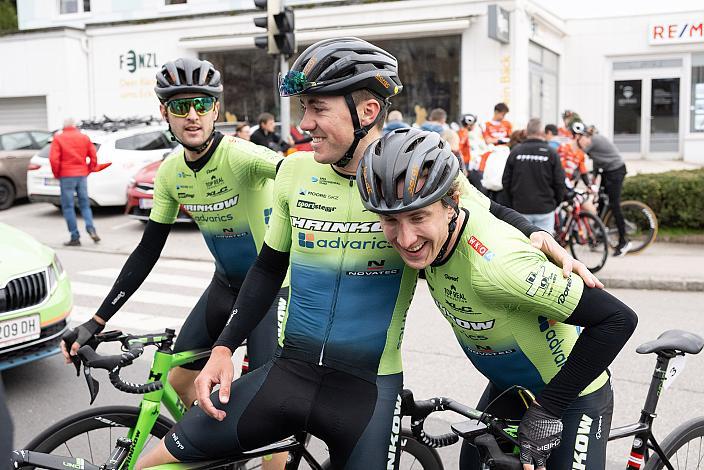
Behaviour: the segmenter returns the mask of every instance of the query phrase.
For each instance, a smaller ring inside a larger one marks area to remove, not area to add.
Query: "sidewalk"
[[[691,244],[656,242],[640,253],[627,255],[623,257],[609,257],[604,268],[596,274],[607,288],[621,288],[680,291],[704,291],[704,244]]]

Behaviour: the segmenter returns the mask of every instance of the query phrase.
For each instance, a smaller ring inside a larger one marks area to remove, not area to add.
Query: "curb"
[[[704,280],[698,279],[691,280],[685,279],[656,279],[652,278],[638,279],[608,278],[604,278],[597,275],[606,288],[621,289],[658,290],[670,291],[693,292],[704,292]]]

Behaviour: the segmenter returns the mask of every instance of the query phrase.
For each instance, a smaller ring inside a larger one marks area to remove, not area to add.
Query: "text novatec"
[[[344,233],[361,233],[382,232],[380,222],[338,222],[324,221],[291,216],[291,224],[293,228],[323,232]]]
[[[232,197],[223,201],[209,204],[184,204],[183,206],[187,211],[192,212],[215,212],[232,207],[238,204],[239,194]]]

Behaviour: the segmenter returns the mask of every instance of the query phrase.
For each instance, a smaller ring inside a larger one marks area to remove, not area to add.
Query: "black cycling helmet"
[[[440,200],[454,208],[455,214],[448,225],[448,236],[432,264],[440,262],[446,253],[459,213],[457,205],[447,194],[458,175],[460,167],[458,158],[452,153],[450,146],[438,133],[412,128],[402,128],[390,132],[367,148],[357,170],[356,179],[362,202],[366,209],[378,214],[389,215],[419,209],[430,205]],[[402,197],[398,196],[398,184],[402,183]],[[418,188],[419,178],[424,178],[422,188]]]
[[[190,58],[181,58],[165,63],[156,75],[156,85],[154,89],[160,101],[164,103],[176,94],[185,93],[200,93],[220,99],[223,91],[220,74],[209,61]],[[210,135],[201,145],[194,147],[181,142],[173,133],[169,122],[169,131],[171,135],[171,139],[178,142],[188,150],[199,153],[206,149],[214,137],[215,133],[214,126]]]
[[[476,115],[467,113],[469,114],[466,114],[462,115],[461,120],[461,124],[465,126],[470,125],[476,122],[478,120],[477,119]]]
[[[361,39],[353,37],[343,37],[320,41],[308,47],[296,60],[287,74],[279,77],[279,91],[281,96],[314,95],[331,95],[344,97],[350,111],[354,128],[354,141],[343,157],[335,165],[343,167],[349,163],[361,139],[365,137],[370,129],[383,119],[390,104],[389,99],[399,93],[403,87],[398,76],[398,66],[396,58],[388,52]],[[382,107],[374,122],[366,126],[361,126],[351,93],[358,90],[368,90],[381,101]]]

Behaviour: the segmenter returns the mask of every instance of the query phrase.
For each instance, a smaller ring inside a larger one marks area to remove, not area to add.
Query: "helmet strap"
[[[430,265],[432,267],[438,266],[443,260],[447,252],[453,234],[456,229],[457,225],[457,221],[459,214],[459,207],[452,198],[448,197],[443,197],[442,200],[444,202],[448,205],[453,208],[454,214],[448,225],[448,235],[446,240],[442,246],[436,258]]]
[[[170,139],[177,142],[190,151],[199,154],[205,150],[210,144],[214,138],[215,134],[215,128],[214,126],[209,136],[201,145],[197,146],[191,146],[186,144],[177,138],[173,131],[172,131],[170,123],[168,123],[168,130],[171,136]]]
[[[366,126],[361,126],[357,110],[357,109],[351,94],[346,94],[344,97],[351,115],[354,131],[354,139],[351,145],[341,159],[337,161],[334,165],[341,168],[345,167],[353,158],[360,141],[368,134],[369,130],[373,128],[379,121],[388,107],[388,103],[385,102],[377,116],[373,122]]]

